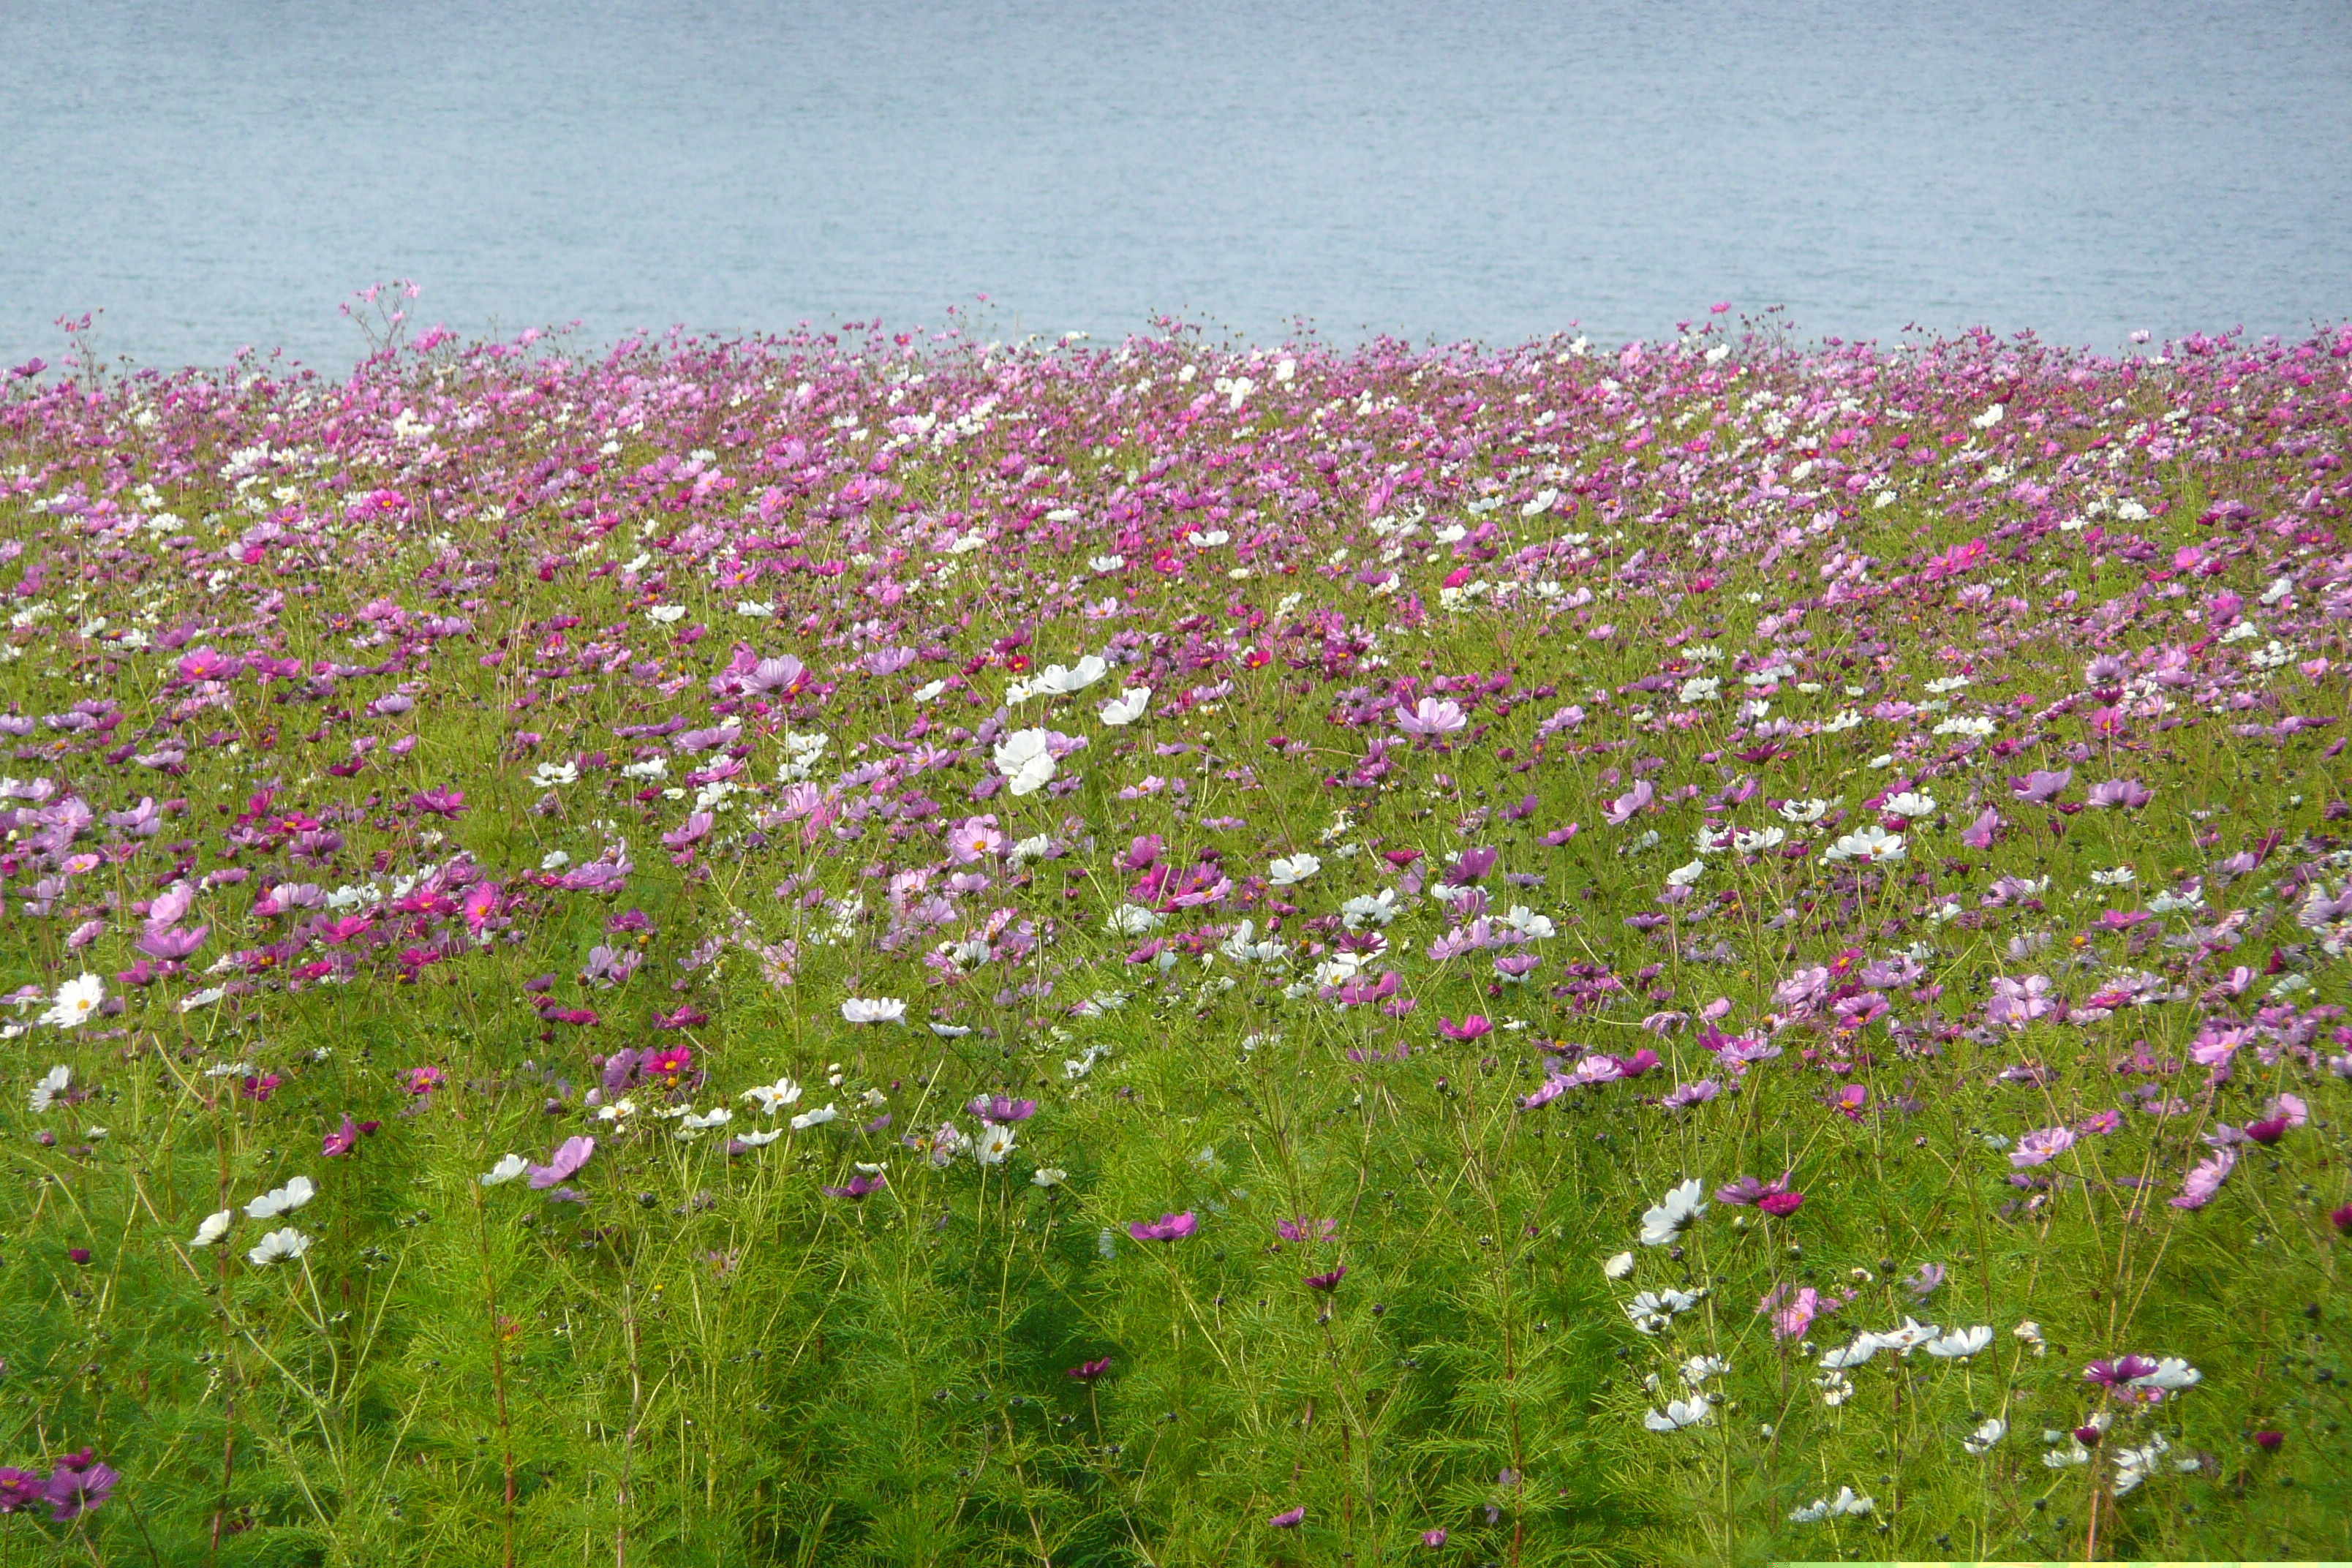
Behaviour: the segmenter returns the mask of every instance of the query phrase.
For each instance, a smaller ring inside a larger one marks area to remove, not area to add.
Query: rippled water
[[[1785,305],[1801,334],[1861,336],[1980,322],[2112,348],[2132,329],[2290,331],[2352,309],[2352,29],[2343,5],[1580,5],[1010,3],[359,5],[14,0],[0,9],[0,354],[58,353],[53,317],[104,306],[100,348],[148,363],[213,362],[248,343],[334,365],[362,346],[334,305],[369,279],[412,276],[426,289],[417,311],[467,332],[573,320],[597,340],[641,324],[739,330],[871,318],[938,326],[951,303],[982,311],[988,331],[1118,333],[1170,311],[1265,339],[1306,318],[1326,334],[1519,338],[1579,323],[1598,340],[1661,333],[1715,300]]]

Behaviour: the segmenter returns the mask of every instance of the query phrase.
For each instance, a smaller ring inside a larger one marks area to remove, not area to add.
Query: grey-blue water
[[[585,0],[353,5],[343,0],[7,0],[0,5],[0,354],[58,356],[54,317],[103,307],[99,350],[150,364],[216,362],[249,344],[340,368],[363,347],[336,303],[371,279],[415,278],[418,318],[472,333],[576,321],[593,341],[643,325],[744,331],[875,318],[934,327],[985,292],[988,334],[1129,331],[1168,311],[1265,340],[1306,319],[1326,335],[1517,339],[1578,324],[1598,341],[1661,334],[1715,302],[1784,306],[1801,336],[1874,336],[1980,323],[2113,349],[2133,330],[2293,331],[2352,312],[2352,12],[2339,0],[2223,4],[1817,0],[1772,5],[1324,3],[837,0]]]

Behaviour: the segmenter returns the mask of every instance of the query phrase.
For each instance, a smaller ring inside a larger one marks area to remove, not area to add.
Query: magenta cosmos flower
[[[378,1130],[381,1122],[374,1121],[356,1122],[346,1113],[341,1118],[341,1126],[337,1131],[325,1134],[322,1140],[322,1156],[331,1158],[349,1154],[362,1137],[374,1134]]]
[[[1129,1235],[1138,1242],[1158,1241],[1170,1243],[1192,1236],[1197,1230],[1197,1219],[1193,1214],[1188,1211],[1181,1214],[1165,1214],[1154,1222],[1131,1222],[1128,1227]]]

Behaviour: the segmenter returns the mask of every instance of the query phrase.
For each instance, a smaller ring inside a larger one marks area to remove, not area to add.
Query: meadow
[[[1748,1564],[1780,1558],[2352,1557],[2347,1367],[2352,819],[2343,756],[2352,603],[2352,328],[2293,342],[2200,335],[2111,358],[1988,334],[1814,344],[1721,309],[1642,343],[1222,345],[1175,321],[1115,344],[988,342],[980,330],[466,342],[410,329],[397,289],[365,297],[374,351],[341,376],[248,355],[220,370],[108,375],[89,352],[0,379],[0,1563],[134,1564]]]

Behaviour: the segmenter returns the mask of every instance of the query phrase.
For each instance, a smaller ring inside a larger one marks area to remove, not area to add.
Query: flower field
[[[1721,311],[1647,344],[1223,349],[1175,324],[1108,348],[865,329],[772,339],[391,341],[342,378],[247,357],[223,371],[109,378],[22,365],[0,390],[1,876],[0,1562],[129,1563],[1759,1563],[1776,1558],[2352,1556],[2347,1406],[2352,794],[2344,755],[2352,612],[2352,329],[2294,342],[2197,337],[2110,360],[1993,336],[1807,347]]]

